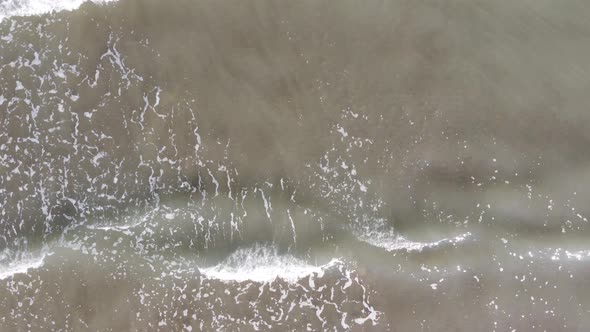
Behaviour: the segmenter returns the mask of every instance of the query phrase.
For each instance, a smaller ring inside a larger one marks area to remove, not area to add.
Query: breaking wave
[[[220,280],[241,282],[248,280],[259,282],[268,282],[278,278],[288,281],[293,282],[312,274],[322,275],[324,270],[340,263],[339,259],[334,259],[328,263],[320,266],[311,265],[302,260],[290,255],[280,255],[277,251],[276,247],[258,245],[248,248],[238,249],[222,262],[217,265],[199,269],[206,277]]]
[[[77,9],[81,4],[89,0],[4,0],[0,2],[0,22],[6,18],[13,16],[26,16],[37,15],[54,11],[69,10]],[[102,4],[117,0],[93,0],[93,3]]]

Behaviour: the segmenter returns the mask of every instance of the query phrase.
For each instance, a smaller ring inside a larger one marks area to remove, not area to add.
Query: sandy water
[[[0,1],[0,330],[5,331],[318,331],[584,331],[590,324],[588,206],[590,180],[588,146],[590,67],[590,10],[582,0],[559,4],[548,1],[495,2],[475,1],[337,1],[188,1],[124,0],[106,3]],[[66,11],[40,15],[49,8]]]

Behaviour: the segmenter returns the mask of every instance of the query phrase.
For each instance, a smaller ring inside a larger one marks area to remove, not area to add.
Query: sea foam
[[[27,16],[44,14],[52,11],[71,10],[77,9],[86,0],[4,0],[0,2],[0,22],[4,19],[13,16]],[[94,3],[105,3],[114,1],[116,0],[93,0]]]
[[[217,265],[199,269],[205,277],[225,281],[241,281],[269,282],[279,278],[290,282],[294,282],[300,279],[315,273],[322,275],[324,270],[339,263],[339,260],[335,259],[326,264],[317,266],[308,263],[298,258],[291,255],[282,255],[277,252],[276,248],[258,245],[252,247],[239,249],[233,253],[223,261]]]

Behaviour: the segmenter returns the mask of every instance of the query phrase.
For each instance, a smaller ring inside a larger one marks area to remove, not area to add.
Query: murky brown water
[[[5,18],[0,24],[0,331],[345,331],[585,331],[590,325],[590,244],[589,238],[590,158],[590,8],[585,2],[521,1],[284,1],[122,0],[105,5],[86,3],[77,10],[34,16]],[[0,1],[0,10],[22,5]]]

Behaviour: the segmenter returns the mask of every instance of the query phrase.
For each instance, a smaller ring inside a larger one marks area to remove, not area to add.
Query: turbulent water
[[[66,1],[0,0],[0,331],[585,331],[590,325],[590,223],[590,8],[586,1],[508,0],[379,1],[175,0]]]

